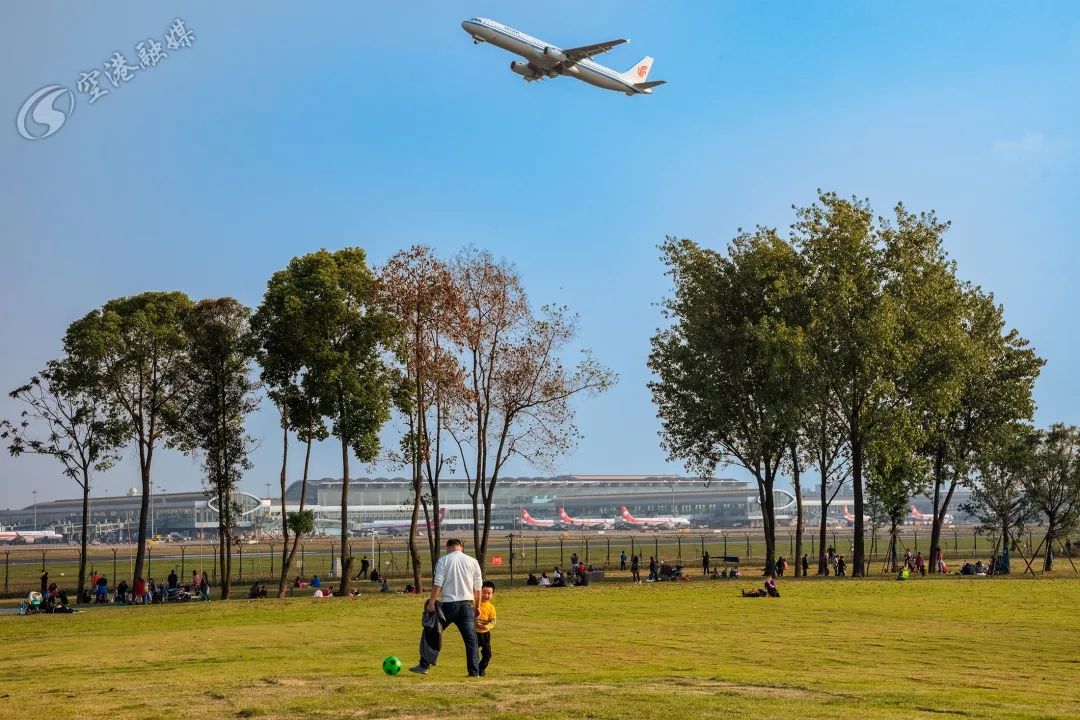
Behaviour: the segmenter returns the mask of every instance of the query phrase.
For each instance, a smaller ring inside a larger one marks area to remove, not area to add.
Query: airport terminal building
[[[728,478],[703,479],[694,477],[635,475],[566,475],[553,477],[507,477],[497,483],[492,522],[495,529],[520,529],[519,508],[525,508],[537,519],[555,519],[561,507],[572,517],[617,518],[623,504],[636,516],[684,515],[700,526],[748,527],[760,524],[761,513],[755,484]],[[185,538],[211,538],[217,534],[217,511],[214,500],[202,491],[177,493],[154,493],[149,500],[148,530],[152,536],[176,535]],[[350,482],[348,524],[351,532],[364,532],[375,521],[407,521],[412,512],[412,487],[409,478],[357,478]],[[142,498],[135,488],[122,496],[90,498],[90,519],[93,536],[104,541],[126,541],[136,537]],[[82,498],[47,501],[16,510],[0,510],[0,526],[24,529],[53,529],[69,538],[77,534],[81,525]],[[315,511],[317,532],[333,536],[340,532],[342,481],[334,478],[309,480],[304,507]],[[246,492],[236,493],[239,510],[238,530],[243,534],[275,532],[280,525],[281,498],[261,498]],[[467,480],[450,478],[440,481],[440,501],[446,511],[444,527],[465,529],[472,525],[472,507]],[[286,490],[286,511],[299,510],[301,482],[293,481]],[[776,491],[778,513],[793,512],[794,498],[784,490]]]
[[[538,520],[556,520],[561,507],[570,517],[618,519],[622,505],[639,518],[676,515],[689,518],[695,527],[732,528],[760,528],[762,515],[756,483],[728,478],[703,478],[669,475],[565,475],[550,477],[508,477],[498,481],[491,525],[498,530],[523,530],[519,512],[522,507]],[[216,502],[202,491],[178,493],[154,493],[149,502],[148,532],[159,537],[172,534],[186,539],[213,538],[217,532]],[[378,521],[407,522],[411,514],[412,486],[407,477],[352,479],[349,491],[348,529],[361,534]],[[0,510],[0,526],[22,529],[50,529],[72,538],[81,529],[81,498],[43,502],[16,510]],[[92,536],[104,541],[123,541],[135,538],[142,498],[134,488],[125,495],[90,499]],[[341,531],[341,479],[323,478],[308,481],[305,506],[315,512],[317,533],[335,536]],[[245,492],[237,492],[239,533],[247,535],[277,532],[280,526],[281,498],[261,497]],[[468,529],[472,523],[472,506],[467,479],[450,478],[440,481],[440,498],[447,529]],[[794,523],[795,499],[788,490],[776,489],[774,499],[778,524]],[[850,492],[842,492],[829,507],[830,518],[843,525],[844,507],[851,504]],[[807,523],[816,523],[820,514],[815,488],[803,495]],[[299,509],[301,482],[295,481],[288,486],[285,499],[287,512]]]
[[[560,506],[572,517],[617,519],[623,504],[637,517],[676,515],[691,517],[696,524],[722,526],[751,526],[761,518],[756,485],[745,481],[723,478],[704,479],[680,476],[620,475],[565,475],[553,477],[510,477],[498,480],[492,519],[493,528],[506,530],[519,528],[519,508],[525,508],[536,519],[557,519]],[[361,531],[371,521],[404,519],[410,515],[412,507],[412,485],[407,478],[374,478],[350,482],[349,528]],[[444,526],[466,528],[472,525],[472,505],[468,480],[451,478],[440,481],[440,503],[446,510]],[[340,527],[341,480],[326,478],[309,482],[305,503],[326,526]],[[286,503],[289,510],[299,506],[301,483],[293,482],[286,492]],[[789,492],[776,491],[777,508],[794,508],[794,498]]]

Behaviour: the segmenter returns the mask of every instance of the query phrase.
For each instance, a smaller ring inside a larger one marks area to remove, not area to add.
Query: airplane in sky
[[[570,518],[561,506],[558,510],[560,520],[567,526],[585,529],[607,529],[613,527],[613,522],[602,518]]]
[[[632,526],[640,528],[671,529],[688,528],[692,525],[687,517],[675,516],[644,518],[636,518],[630,514],[625,505],[620,508],[623,521]]]
[[[0,530],[0,543],[19,543],[32,544],[37,541],[46,542],[59,542],[63,540],[63,536],[51,530],[35,531],[10,529],[8,530]]]
[[[563,527],[563,523],[555,520],[539,520],[532,517],[525,508],[521,508],[520,513],[522,521],[527,526],[540,529],[558,529]]]
[[[487,42],[524,58],[525,62],[512,61],[509,68],[529,82],[560,76],[573,77],[595,86],[632,96],[638,94],[651,94],[653,88],[667,81],[646,81],[654,58],[645,56],[626,72],[621,73],[594,62],[591,58],[629,41],[620,39],[574,48],[562,49],[490,19],[478,17],[461,22],[463,29],[470,34],[476,44]]]

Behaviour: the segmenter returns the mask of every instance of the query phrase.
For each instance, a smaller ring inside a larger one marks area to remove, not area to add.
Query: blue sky
[[[7,3],[0,11],[0,103],[7,118],[0,132],[0,243],[0,388],[15,388],[56,354],[66,324],[110,298],[153,289],[180,289],[195,297],[230,295],[255,306],[269,277],[293,256],[324,247],[361,246],[376,263],[414,242],[432,245],[447,255],[472,242],[516,263],[534,303],[564,302],[580,314],[580,341],[622,378],[615,390],[576,406],[584,440],[556,469],[579,474],[681,472],[660,450],[645,365],[649,338],[661,321],[655,303],[668,291],[656,247],[669,233],[721,248],[740,226],[790,224],[791,205],[812,202],[817,187],[868,197],[881,213],[900,200],[915,210],[934,208],[954,224],[945,241],[963,276],[994,291],[1008,317],[1049,361],[1037,386],[1038,422],[1080,422],[1075,403],[1080,385],[1072,367],[1078,344],[1073,295],[1078,266],[1074,229],[1080,225],[1080,11],[1074,3],[647,3],[622,0],[548,9],[537,3],[477,3],[319,4],[316,9],[248,3]],[[598,59],[621,72],[646,53],[657,58],[650,78],[670,81],[651,96],[630,98],[565,79],[528,84],[507,69],[511,56],[489,45],[473,46],[458,23],[481,14],[566,48],[624,36],[632,42]],[[133,61],[136,42],[162,37],[175,16],[185,19],[197,40],[116,89],[90,106],[80,94],[76,111],[56,135],[34,143],[19,137],[13,122],[24,99],[46,84],[69,86],[119,50]],[[0,507],[15,507],[76,492],[48,460],[0,457]],[[266,408],[250,424],[263,443],[243,487],[260,494],[278,475],[276,417]],[[155,458],[154,477],[169,491],[199,487],[198,462],[166,450]],[[138,467],[130,460],[99,478],[95,496],[137,485]],[[339,475],[339,456],[328,446],[315,457],[314,476]],[[547,474],[518,464],[509,474]],[[0,416],[18,411],[5,396]]]

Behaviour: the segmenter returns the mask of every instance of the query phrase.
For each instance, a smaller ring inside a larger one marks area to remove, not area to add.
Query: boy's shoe
[[[409,669],[410,672],[423,675],[427,675],[429,671],[428,667],[421,664],[417,665]]]
[[[479,672],[479,676],[485,676],[486,674],[486,670],[480,670]]]

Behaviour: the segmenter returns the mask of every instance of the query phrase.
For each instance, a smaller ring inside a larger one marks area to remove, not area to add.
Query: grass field
[[[781,599],[742,599],[737,591],[753,581],[705,581],[636,585],[615,582],[584,588],[499,590],[493,664],[486,678],[466,678],[461,640],[451,629],[440,664],[427,676],[386,677],[381,671],[381,658],[395,653],[408,665],[416,663],[420,597],[370,594],[355,599],[242,601],[146,607],[102,607],[67,616],[0,616],[0,718],[201,718],[246,717],[286,718],[543,717],[626,718],[930,718],[948,714],[974,718],[1080,718],[1080,581],[1073,579],[976,579],[951,577],[907,582],[869,580],[784,582]]]

